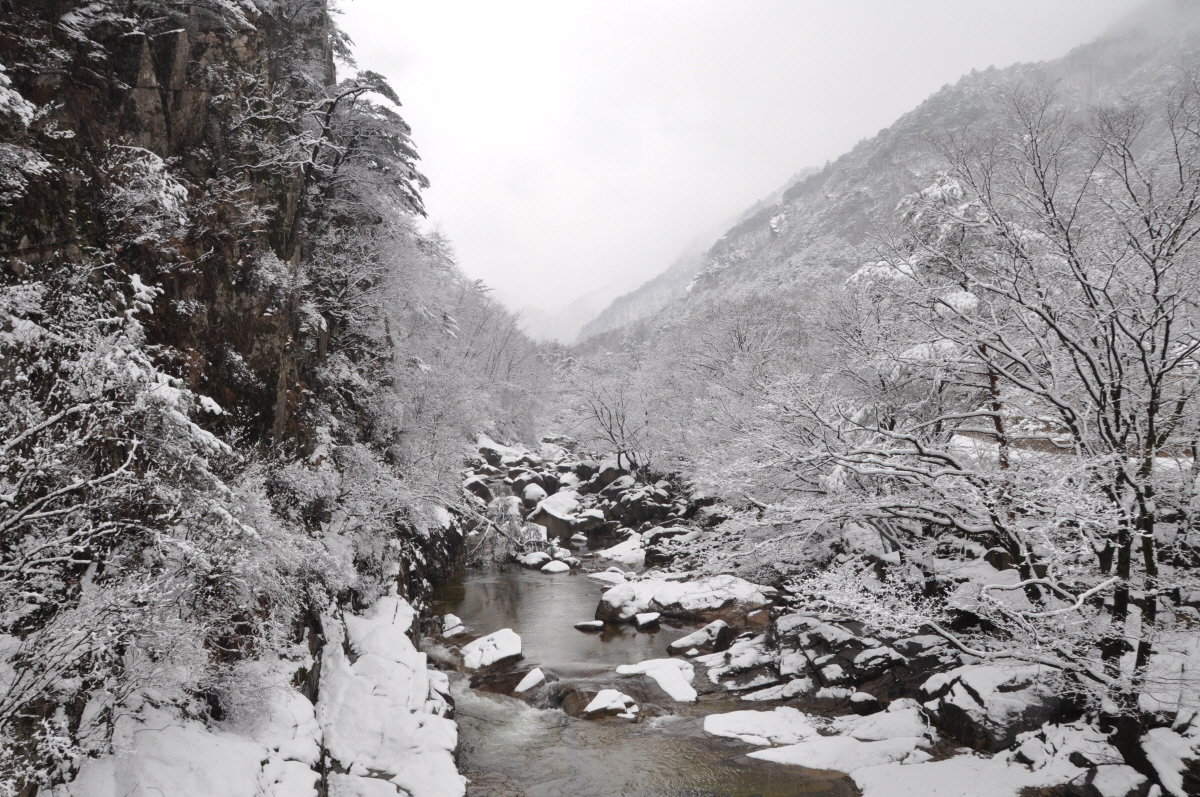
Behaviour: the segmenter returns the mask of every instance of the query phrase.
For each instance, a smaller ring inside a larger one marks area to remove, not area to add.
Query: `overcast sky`
[[[1140,4],[1140,0],[553,0],[344,0],[341,24],[355,41],[359,67],[387,74],[400,96],[432,187],[426,193],[427,210],[456,246],[460,267],[503,292],[547,311],[616,281],[629,289],[665,269],[680,251],[699,235],[713,241],[733,218],[805,167],[822,165],[888,125],[938,88],[975,68],[1054,58],[1095,37]]]

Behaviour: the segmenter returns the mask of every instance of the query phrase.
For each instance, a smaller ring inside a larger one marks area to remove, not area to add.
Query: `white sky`
[[[354,39],[359,67],[384,73],[398,90],[431,186],[424,197],[431,219],[451,238],[465,272],[526,303],[550,310],[615,281],[630,288],[660,272],[698,235],[714,241],[733,218],[807,166],[820,166],[891,123],[934,91],[974,68],[1054,58],[1093,38],[1142,3],[1138,0],[493,0],[343,0],[341,24]]]

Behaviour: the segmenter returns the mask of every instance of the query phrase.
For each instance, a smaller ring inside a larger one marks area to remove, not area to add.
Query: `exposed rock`
[[[851,707],[855,713],[864,716],[876,713],[884,708],[877,697],[869,693],[859,691],[854,693],[850,699]]]
[[[1039,666],[967,665],[933,676],[921,687],[923,700],[937,726],[948,735],[969,746],[989,752],[995,752],[1006,748],[1022,733],[1038,728],[1052,718],[1062,703],[1054,690],[1042,682],[1047,672]]]
[[[464,481],[463,486],[464,490],[474,495],[489,504],[494,500],[494,496],[485,479],[480,476],[473,476]]]

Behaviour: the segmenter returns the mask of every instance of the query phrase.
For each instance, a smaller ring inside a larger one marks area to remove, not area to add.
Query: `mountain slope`
[[[627,335],[607,334],[606,342],[642,337],[657,326],[679,322],[717,301],[737,300],[764,294],[806,296],[816,287],[841,279],[875,254],[899,199],[928,185],[943,162],[934,144],[950,133],[987,127],[1000,111],[996,101],[1003,89],[1052,83],[1066,111],[1077,114],[1095,104],[1165,86],[1200,63],[1200,11],[1195,3],[1170,0],[1148,5],[1101,39],[1080,47],[1057,61],[973,72],[938,91],[911,112],[817,172],[788,182],[775,200],[753,208],[703,255],[699,264],[678,262],[631,294],[620,298],[585,328],[583,338],[630,325],[657,312],[656,320],[629,328]],[[694,277],[683,286],[682,275],[694,267]]]

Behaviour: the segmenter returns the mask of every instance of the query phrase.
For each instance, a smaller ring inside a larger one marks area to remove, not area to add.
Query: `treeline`
[[[0,792],[10,793],[67,780],[82,757],[106,753],[113,722],[133,695],[148,695],[193,717],[228,717],[256,687],[250,660],[280,656],[302,659],[316,644],[322,611],[334,601],[362,606],[394,584],[416,604],[461,553],[458,471],[464,442],[483,429],[514,439],[531,436],[544,367],[512,316],[457,270],[449,244],[419,229],[425,180],[396,96],[381,75],[358,71],[324,0],[144,0],[6,0],[0,4],[0,741]]]

